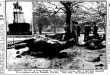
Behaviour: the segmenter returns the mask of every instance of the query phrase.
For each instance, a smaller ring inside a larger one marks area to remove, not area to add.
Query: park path
[[[56,57],[52,59],[44,58],[38,58],[28,55],[23,56],[20,58],[15,57],[24,51],[27,51],[28,49],[28,47],[24,48],[19,50],[19,52],[13,48],[14,49],[7,49],[7,68],[49,68],[60,69],[58,68],[62,69],[60,68],[71,69],[105,69],[106,67],[106,50],[105,48],[98,50],[88,50],[87,48],[83,47],[73,46],[73,47],[63,50],[60,52],[65,52],[70,56],[66,58],[60,58]],[[84,38],[84,34],[81,34],[78,41],[80,45],[81,44],[83,44],[86,42],[83,42]],[[100,56],[98,55],[103,55],[99,58],[102,59],[98,62],[90,62],[94,59],[98,57]],[[98,66],[96,68],[96,65],[101,65],[99,64],[103,64],[104,65],[100,67]],[[39,35],[43,37],[45,36],[43,35]]]
[[[20,58],[15,57],[24,51],[27,51],[28,49],[28,47],[24,48],[19,50],[19,53],[17,53],[18,51],[13,48],[14,49],[7,49],[7,68],[27,68],[25,69],[30,68],[46,68],[61,69],[61,68],[66,69],[105,69],[106,67],[106,50],[105,48],[98,50],[89,50],[84,47],[73,46],[73,47],[63,50],[60,52],[65,52],[70,56],[68,57],[62,58],[54,57],[53,59],[43,58],[38,58],[28,55],[23,56]],[[100,56],[98,55],[103,55],[99,58],[102,59],[98,62],[92,62],[92,60],[97,58],[98,57]],[[101,65],[99,64],[103,64],[104,65],[100,67],[98,66],[96,68],[96,65]]]

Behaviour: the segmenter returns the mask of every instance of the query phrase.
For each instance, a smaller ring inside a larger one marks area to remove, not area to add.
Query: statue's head
[[[15,3],[13,3],[14,8],[15,8],[16,10],[19,5],[19,3],[17,2]]]

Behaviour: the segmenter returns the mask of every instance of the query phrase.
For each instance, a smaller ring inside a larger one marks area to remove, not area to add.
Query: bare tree
[[[51,11],[48,11],[48,14],[44,14],[51,20],[49,21],[52,21],[52,17],[51,19],[50,16],[54,16],[55,17],[57,13],[65,13],[66,17],[65,19],[66,21],[66,25],[68,25],[68,28],[71,28],[69,27],[71,24],[71,20],[81,21],[82,22],[89,21],[100,22],[98,21],[105,22],[106,22],[106,4],[103,2],[83,2],[69,1],[62,1],[58,2],[47,2],[46,3],[54,6],[54,8],[48,5],[47,8],[47,9],[51,9]],[[43,7],[45,8],[46,7],[45,4],[42,4],[46,2],[41,2],[39,2],[41,3],[40,6],[44,5]],[[85,3],[88,3],[92,6],[85,6]],[[56,29],[56,26],[53,20],[53,24]],[[60,6],[57,4],[58,3],[60,4]],[[70,30],[70,29],[67,30],[71,31]],[[95,6],[96,8],[93,7]],[[74,18],[73,16],[74,14]],[[97,5],[94,5],[95,4]]]

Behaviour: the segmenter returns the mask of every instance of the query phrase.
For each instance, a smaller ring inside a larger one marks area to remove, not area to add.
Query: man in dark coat
[[[87,22],[84,29],[85,30],[84,37],[84,41],[86,41],[89,36],[89,34],[91,31],[91,27],[90,27],[88,22]]]
[[[97,37],[98,35],[97,30],[98,32],[98,27],[94,21],[93,33],[94,37]]]
[[[78,42],[78,35],[77,28],[78,22],[74,21],[72,21],[71,30],[71,34],[74,39],[75,39],[76,45]]]
[[[77,29],[77,34],[79,38],[80,34],[81,29],[79,25],[76,25]]]

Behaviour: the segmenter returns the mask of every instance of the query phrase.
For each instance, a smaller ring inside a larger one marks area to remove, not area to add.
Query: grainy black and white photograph
[[[21,2],[7,2],[6,4],[11,6],[7,6],[7,23],[7,29],[8,27],[7,35],[14,35],[14,37],[11,37],[7,36],[7,68],[18,69],[66,69],[77,70],[82,69],[80,70],[92,69],[96,70],[97,69],[105,69],[107,68],[106,59],[106,39],[107,11],[107,7],[106,2],[96,1],[89,2],[85,1],[78,1],[80,2],[74,1],[67,1],[47,2],[39,1],[27,2],[23,2],[19,1]],[[29,36],[25,36],[25,34],[30,34],[30,28],[26,25],[30,25],[32,30],[31,30],[33,34]],[[21,28],[18,28],[18,32],[15,28],[19,27]],[[29,13],[32,13],[32,16],[29,15]],[[9,15],[8,14],[12,13],[13,14]],[[14,10],[9,10],[12,9]]]

